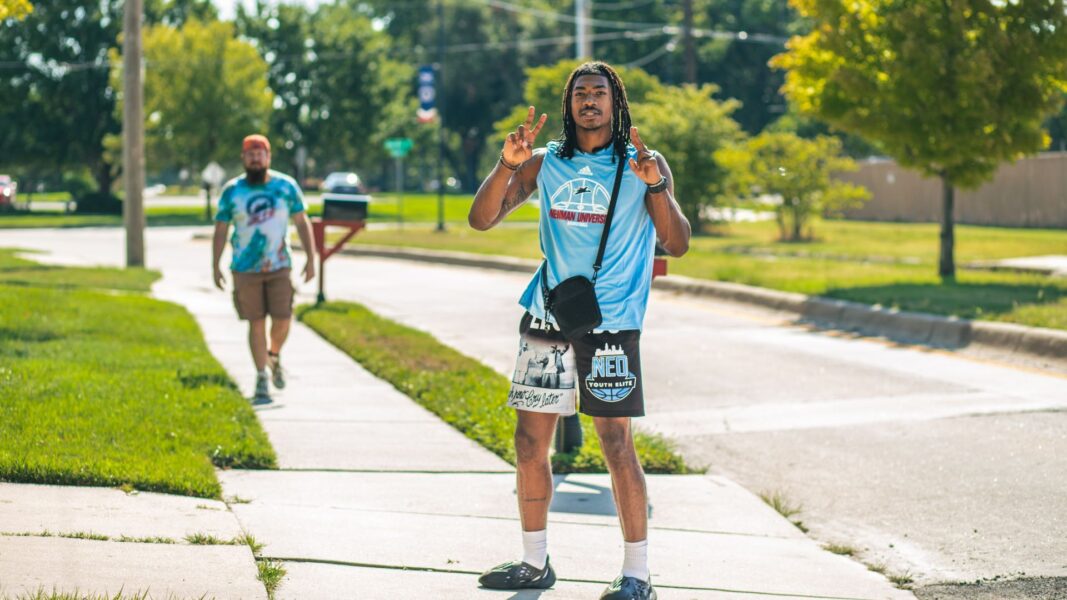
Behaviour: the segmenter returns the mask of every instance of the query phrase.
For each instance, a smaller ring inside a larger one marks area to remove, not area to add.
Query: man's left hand
[[[629,163],[631,168],[640,179],[649,185],[654,185],[660,182],[662,175],[660,171],[656,153],[648,149],[641,139],[639,135],[637,127],[630,127],[630,138],[636,149],[637,153],[637,159],[629,159]]]
[[[304,283],[309,282],[315,277],[316,271],[314,263],[312,260],[308,260],[305,265],[303,271],[304,279]]]

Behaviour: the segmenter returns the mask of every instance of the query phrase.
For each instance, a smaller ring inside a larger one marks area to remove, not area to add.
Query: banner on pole
[[[419,67],[417,85],[417,93],[420,104],[417,114],[418,123],[427,123],[435,121],[437,117],[437,111],[435,105],[436,95],[434,67],[427,65]]]

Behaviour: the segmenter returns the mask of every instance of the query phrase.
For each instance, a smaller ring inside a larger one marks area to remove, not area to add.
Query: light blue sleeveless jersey
[[[556,156],[558,142],[549,142],[537,180],[540,200],[540,246],[548,264],[547,283],[550,289],[562,281],[578,274],[592,279],[592,266],[596,256],[610,199],[617,163],[612,161],[612,146],[588,155],[576,150],[571,160]],[[600,330],[641,330],[650,290],[656,236],[653,223],[643,201],[648,185],[640,180],[628,165],[624,165],[623,177],[600,274],[595,287],[603,318]],[[546,319],[539,268],[520,299],[520,304],[536,318]],[[628,149],[628,156],[637,156],[632,144]]]

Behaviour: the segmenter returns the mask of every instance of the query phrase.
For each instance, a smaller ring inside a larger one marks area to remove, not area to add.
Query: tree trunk
[[[101,158],[96,163],[93,169],[93,176],[97,185],[97,191],[101,194],[112,194],[112,185],[114,180],[114,176],[112,172],[112,166],[105,160]]]
[[[793,207],[793,224],[792,241],[801,241],[803,238],[802,225],[803,227],[802,210],[800,201],[798,200]]]
[[[943,279],[955,279],[954,244],[954,187],[951,181],[946,175],[942,175],[943,199],[943,206],[940,235],[940,245],[939,276]]]

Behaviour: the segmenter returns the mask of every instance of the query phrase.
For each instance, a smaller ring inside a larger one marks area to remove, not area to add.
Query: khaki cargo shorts
[[[233,294],[234,304],[240,319],[251,321],[263,319],[269,314],[273,319],[285,319],[291,317],[294,297],[294,288],[290,279],[291,268],[285,268],[273,272],[259,273],[243,273],[233,272],[234,290]]]

